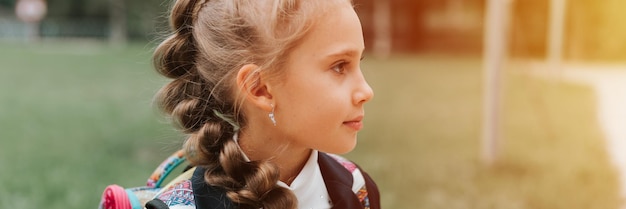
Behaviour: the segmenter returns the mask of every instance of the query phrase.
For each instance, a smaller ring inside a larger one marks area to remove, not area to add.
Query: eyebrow
[[[338,52],[333,52],[328,54],[325,56],[326,58],[345,57],[351,57],[356,56],[360,53],[361,53],[361,55],[360,59],[363,59],[363,55],[362,51],[360,52],[358,50],[350,49],[345,49],[341,50],[336,51]]]

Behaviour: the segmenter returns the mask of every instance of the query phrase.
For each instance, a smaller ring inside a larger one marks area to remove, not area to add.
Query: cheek
[[[342,88],[337,84],[333,78],[324,73],[310,73],[306,75],[302,74],[296,75],[292,74],[286,78],[286,82],[281,86],[282,90],[276,97],[280,110],[279,114],[283,114],[285,123],[292,123],[287,125],[299,127],[291,127],[300,131],[310,131],[308,129],[315,131],[322,131],[332,126],[339,126],[346,115],[345,109],[346,103],[350,98],[340,91]],[[312,69],[302,69],[303,71],[310,70]]]
[[[293,134],[301,135],[300,137],[308,138],[308,140],[319,140],[333,138],[337,131],[340,130],[343,120],[344,113],[340,112],[340,108],[334,107],[332,103],[323,103],[319,101],[310,101],[309,106],[298,108],[298,112],[296,117],[291,118],[290,124],[292,127]]]
[[[332,101],[327,98],[320,98],[326,96],[313,93],[309,94],[302,94],[296,97],[292,97],[288,104],[289,106],[284,108],[285,123],[294,134],[300,133],[315,134],[319,136],[320,132],[326,131],[338,125],[341,121],[340,117],[343,115]]]

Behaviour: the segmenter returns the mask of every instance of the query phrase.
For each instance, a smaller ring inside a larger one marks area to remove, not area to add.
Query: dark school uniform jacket
[[[319,152],[318,161],[319,167],[332,203],[332,209],[361,209],[366,208],[361,203],[358,197],[352,190],[353,177],[351,172],[346,169],[337,161],[327,154]],[[219,188],[207,185],[204,181],[204,177],[205,169],[198,167],[194,173],[191,180],[197,209],[234,209],[238,208],[235,204],[230,201],[223,190]],[[359,168],[365,180],[370,209],[380,209],[380,198],[378,189],[376,185],[369,175]]]

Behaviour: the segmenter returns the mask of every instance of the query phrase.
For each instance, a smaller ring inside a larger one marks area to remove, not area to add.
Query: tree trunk
[[[483,128],[483,134],[482,157],[484,164],[490,166],[497,162],[501,140],[501,124],[502,72],[503,63],[506,58],[507,50],[510,10],[510,0],[488,0],[485,16],[485,26],[483,63],[484,67],[484,81]]]
[[[550,6],[550,22],[549,26],[548,35],[549,40],[548,42],[547,57],[548,63],[551,69],[560,72],[562,58],[563,42],[563,34],[565,22],[565,16],[566,0],[552,0]]]
[[[374,54],[380,57],[385,58],[389,56],[391,52],[392,41],[391,36],[392,29],[391,24],[391,2],[388,0],[375,0],[374,3],[373,19],[374,27]]]
[[[126,5],[124,0],[109,0],[109,6],[110,4],[109,10],[110,20],[109,18],[110,24],[110,29],[109,40],[111,44],[118,45],[125,45],[127,41],[127,28],[126,30],[127,25],[126,10],[127,10]]]

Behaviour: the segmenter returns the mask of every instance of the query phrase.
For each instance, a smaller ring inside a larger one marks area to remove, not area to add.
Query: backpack
[[[180,149],[162,162],[154,171],[147,180],[146,186],[127,188],[114,184],[107,186],[103,192],[98,209],[143,209],[146,204],[151,208],[190,209],[195,209],[194,195],[190,180],[196,168],[187,166],[182,173],[164,185],[169,175],[185,162],[184,152]],[[353,191],[357,196],[359,200],[365,208],[369,208],[369,200],[364,178],[355,164],[348,160],[337,155],[327,154],[353,174]],[[361,184],[364,186],[356,186]]]

